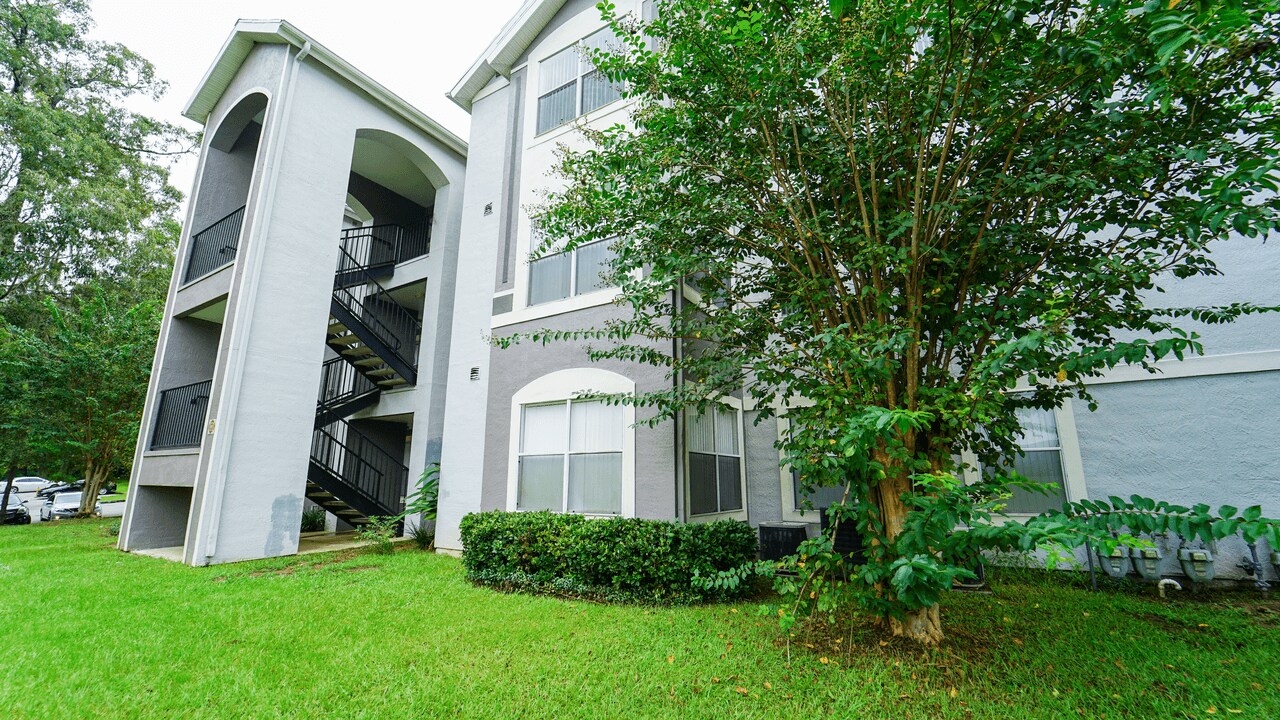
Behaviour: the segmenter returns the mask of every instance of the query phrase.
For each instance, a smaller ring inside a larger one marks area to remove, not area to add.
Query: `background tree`
[[[123,101],[133,96],[159,97],[167,86],[156,77],[152,65],[122,45],[91,41],[84,37],[92,25],[88,4],[80,0],[13,0],[0,4],[0,306],[15,294],[42,295],[90,274],[127,242],[173,214],[180,194],[168,184],[168,157],[189,150],[192,135],[177,127],[124,109]]]
[[[593,357],[654,362],[684,382],[638,399],[670,416],[741,388],[763,415],[786,412],[794,430],[781,447],[806,486],[845,486],[846,500],[831,511],[836,522],[854,522],[871,547],[847,583],[828,537],[804,545],[800,579],[785,585],[802,611],[856,600],[883,618],[895,633],[930,643],[942,638],[937,600],[979,548],[1033,546],[1069,537],[1071,514],[1024,525],[1003,524],[995,514],[1011,486],[1027,484],[1004,469],[1019,446],[1018,408],[1053,408],[1072,395],[1089,400],[1084,381],[1124,362],[1145,367],[1165,356],[1201,352],[1199,341],[1180,321],[1228,321],[1257,307],[1181,308],[1160,306],[1156,290],[1180,278],[1217,272],[1208,250],[1231,233],[1260,239],[1275,231],[1280,117],[1277,113],[1277,2],[1139,2],[1132,0],[862,0],[858,2],[669,0],[648,28],[614,18],[622,46],[593,59],[634,101],[632,126],[587,133],[592,148],[562,153],[563,185],[537,213],[547,238],[539,254],[617,236],[611,274],[629,314],[602,327],[532,333],[524,339],[586,341]],[[975,487],[959,482],[958,455],[967,449],[991,472]],[[685,302],[677,289],[695,277],[701,302]],[[654,350],[681,339],[687,350],[675,357]]]
[[[45,317],[36,327],[0,326],[0,384],[4,408],[0,413],[0,436],[13,440],[25,456],[12,459],[49,466],[70,460],[86,480],[80,513],[92,513],[100,487],[113,471],[131,465],[172,261],[172,238],[176,236],[176,226],[170,232],[132,247],[113,269],[79,286],[66,299],[47,299],[41,307]]]

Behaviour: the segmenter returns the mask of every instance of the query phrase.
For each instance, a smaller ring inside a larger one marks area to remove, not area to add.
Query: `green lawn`
[[[955,595],[944,606],[952,640],[941,649],[925,653],[878,637],[862,627],[803,634],[786,649],[776,625],[753,604],[674,609],[607,606],[496,593],[467,585],[457,560],[404,548],[391,557],[359,553],[320,555],[197,569],[114,551],[109,520],[0,528],[0,636],[5,639],[0,668],[0,716],[26,718],[83,717],[292,717],[643,718],[647,717],[842,718],[1280,718],[1280,604],[1246,592],[1217,596],[1217,601],[1159,601],[1146,594],[1089,593],[1055,582],[1005,580],[989,595]]]

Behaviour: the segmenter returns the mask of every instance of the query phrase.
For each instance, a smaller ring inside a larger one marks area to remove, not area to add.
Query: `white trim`
[[[1195,356],[1180,360],[1165,360],[1154,363],[1160,372],[1152,373],[1140,367],[1128,365],[1116,367],[1100,377],[1085,379],[1085,385],[1095,385],[1209,376],[1272,371],[1280,370],[1280,350],[1261,351],[1205,356]]]
[[[570,401],[580,394],[591,392],[635,395],[635,382],[620,374],[598,368],[571,368],[550,373],[528,383],[512,395],[510,406],[510,423],[506,507],[507,511],[517,511],[518,496],[520,441],[522,406]],[[622,466],[621,517],[635,517],[636,470],[635,405],[626,404],[622,406],[625,426],[623,435]]]
[[[739,480],[742,505],[741,510],[699,514],[692,513],[689,506],[690,494],[688,486],[690,479],[688,460],[689,454],[687,435],[689,423],[681,422],[682,429],[680,455],[683,470],[684,498],[685,505],[683,509],[686,522],[709,522],[719,520],[732,519],[748,521],[748,503],[749,503],[746,474],[745,414],[742,401],[735,396],[722,396],[716,401],[735,410],[737,419]]]
[[[593,307],[612,304],[623,292],[620,287],[602,289],[563,299],[530,306],[523,306],[509,312],[493,316],[491,325],[494,329],[502,327],[577,311]],[[528,275],[528,262],[523,264],[524,274]],[[506,294],[517,294],[513,290]],[[524,291],[527,295],[527,283]],[[517,299],[513,298],[513,305]]]
[[[509,75],[512,70],[512,65],[563,5],[566,0],[527,0],[449,92],[446,96],[469,113],[477,94],[496,75]]]

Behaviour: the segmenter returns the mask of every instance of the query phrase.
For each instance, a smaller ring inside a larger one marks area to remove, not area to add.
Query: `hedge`
[[[695,573],[706,576],[756,560],[757,548],[756,534],[748,524],[734,520],[692,524],[625,518],[589,519],[579,515],[544,512],[492,512],[469,514],[462,521],[463,562],[469,581],[499,589],[579,596],[610,601],[672,603],[687,603],[723,600],[742,596],[750,589],[746,583],[736,588],[703,588],[692,585]]]

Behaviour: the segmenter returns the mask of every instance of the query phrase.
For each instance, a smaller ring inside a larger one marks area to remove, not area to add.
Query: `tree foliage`
[[[173,214],[179,194],[168,182],[168,157],[188,150],[192,142],[189,132],[126,109],[123,102],[135,96],[158,98],[166,89],[151,64],[122,45],[87,40],[92,23],[87,2],[80,0],[14,0],[0,4],[0,302],[16,294],[40,295],[92,274],[99,265],[109,261],[127,240],[143,234]]]
[[[1033,545],[1059,539],[1048,525],[1007,527],[998,518],[1001,499],[1025,481],[1000,470],[1019,449],[1019,408],[1054,408],[1073,395],[1089,401],[1084,381],[1120,364],[1142,366],[1203,351],[1188,322],[1223,322],[1264,309],[1245,304],[1211,308],[1162,306],[1158,291],[1181,278],[1216,273],[1210,246],[1231,236],[1261,245],[1276,229],[1280,115],[1276,110],[1280,29],[1275,1],[1182,3],[1127,0],[993,0],[724,3],[713,0],[668,0],[655,22],[643,27],[602,3],[621,45],[593,55],[596,65],[633,100],[630,124],[584,131],[591,147],[561,152],[561,185],[535,213],[546,240],[538,255],[609,238],[617,254],[608,271],[628,312],[598,327],[534,333],[498,341],[587,341],[592,356],[657,364],[682,382],[636,399],[670,416],[741,388],[762,416],[785,413],[794,429],[781,448],[807,487],[847,486],[837,520],[855,523],[871,547],[850,588],[899,633],[932,642],[942,637],[935,600],[978,548]],[[976,487],[957,481],[962,451],[996,471]],[[680,354],[663,352],[673,338],[683,342]]]

